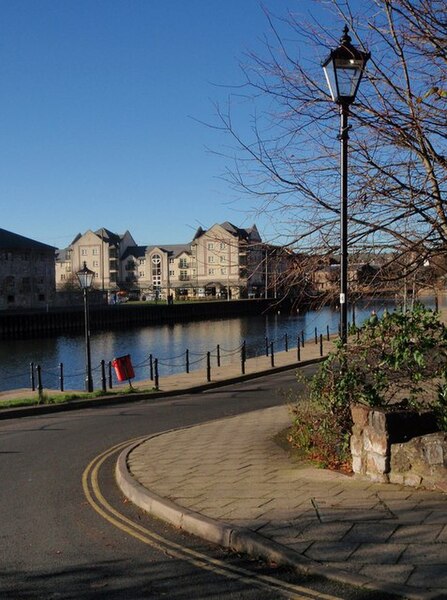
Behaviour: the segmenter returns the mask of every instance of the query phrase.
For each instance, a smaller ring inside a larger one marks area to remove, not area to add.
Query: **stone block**
[[[389,474],[389,479],[390,483],[402,485],[404,484],[404,475],[403,473],[399,473],[391,469],[390,473]]]
[[[368,422],[368,416],[371,409],[361,404],[351,405],[351,413],[353,421],[355,426],[362,428],[366,426]]]
[[[352,435],[350,439],[350,446],[351,452],[353,456],[361,456],[363,451],[363,437],[361,436],[356,435]]]
[[[383,474],[389,472],[389,458],[386,456],[372,452],[367,453],[366,468],[367,474]]]
[[[421,485],[422,481],[422,477],[414,473],[410,472],[404,476],[404,485],[410,486],[413,487],[418,487]]]
[[[387,429],[387,421],[385,413],[380,411],[375,410],[370,412],[368,416],[368,422],[371,427],[378,432],[386,433]]]
[[[388,440],[386,434],[383,432],[379,432],[371,427],[365,427],[363,434],[363,442],[365,451],[375,453],[384,456],[388,455]]]
[[[354,473],[359,474],[363,473],[363,468],[362,470],[363,462],[361,456],[353,456],[352,459],[352,469]]]

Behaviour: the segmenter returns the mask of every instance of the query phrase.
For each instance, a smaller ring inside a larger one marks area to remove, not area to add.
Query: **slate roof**
[[[20,235],[0,228],[0,248],[5,249],[24,249],[28,250],[32,249],[42,251],[56,251],[55,247],[37,241]]]

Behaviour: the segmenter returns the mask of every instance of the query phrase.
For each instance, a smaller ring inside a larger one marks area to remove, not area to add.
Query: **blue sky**
[[[221,177],[228,163],[207,148],[220,152],[228,141],[218,132],[199,123],[214,121],[215,103],[225,103],[231,87],[241,82],[239,64],[247,50],[259,50],[268,25],[258,0],[0,0],[0,192],[3,210],[1,227],[58,247],[65,247],[77,233],[103,226],[120,233],[129,229],[138,244],[182,243],[190,240],[199,225],[205,227],[226,220],[245,227],[256,221],[263,235],[268,236],[267,218],[254,216],[246,199],[240,198]],[[308,14],[316,10],[313,0],[264,0],[264,4],[278,14],[285,14],[288,8]]]

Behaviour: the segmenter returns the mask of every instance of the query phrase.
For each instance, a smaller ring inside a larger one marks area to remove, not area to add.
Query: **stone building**
[[[0,228],[0,308],[4,309],[19,308],[44,308],[53,301],[55,290],[55,274],[54,265],[56,248]]]

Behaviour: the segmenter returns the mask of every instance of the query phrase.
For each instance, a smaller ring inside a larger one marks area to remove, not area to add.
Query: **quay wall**
[[[110,329],[155,324],[227,317],[252,314],[261,314],[270,310],[275,301],[263,299],[242,300],[215,302],[200,301],[193,303],[155,304],[135,304],[131,303],[111,306],[102,306],[92,305],[89,310],[91,330]],[[59,308],[50,308],[45,311],[38,312],[26,311],[0,311],[0,339],[43,337],[68,333],[78,333],[84,330],[84,308],[80,306],[63,309]]]

